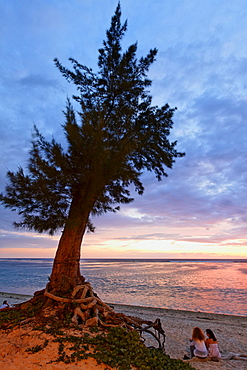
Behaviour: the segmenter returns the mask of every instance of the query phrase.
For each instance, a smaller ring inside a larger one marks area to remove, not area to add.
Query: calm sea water
[[[91,282],[95,292],[106,302],[123,304],[184,310],[208,312],[241,315],[247,315],[247,260],[239,261],[222,261],[156,260],[81,260],[81,271],[86,280]],[[52,269],[53,259],[0,259],[0,292],[27,294],[31,295],[37,290],[43,289],[47,283]]]

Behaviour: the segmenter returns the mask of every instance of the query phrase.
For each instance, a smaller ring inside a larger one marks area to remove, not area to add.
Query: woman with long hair
[[[183,359],[189,359],[195,356],[196,357],[203,359],[204,359],[208,356],[208,352],[205,343],[205,337],[203,331],[198,327],[194,327],[192,333],[192,337],[190,340],[190,351],[191,357],[189,357],[186,355],[185,354]]]
[[[203,331],[198,327],[194,327],[192,333],[192,338],[190,341],[190,347],[191,357],[197,356],[196,357],[204,359],[208,356],[208,352],[205,343],[205,337]]]
[[[212,330],[210,329],[206,329],[206,334],[208,338],[207,338],[205,342],[208,352],[209,357],[214,360],[221,358],[221,355],[219,350],[217,338],[215,336]]]

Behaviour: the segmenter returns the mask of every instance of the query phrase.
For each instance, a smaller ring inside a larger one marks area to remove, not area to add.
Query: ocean
[[[247,316],[247,260],[152,260],[130,259],[86,259],[81,261],[81,273],[91,284],[94,290],[105,302],[150,307],[206,312]],[[47,283],[52,269],[53,259],[0,259],[0,292],[32,295],[35,291],[43,289]]]

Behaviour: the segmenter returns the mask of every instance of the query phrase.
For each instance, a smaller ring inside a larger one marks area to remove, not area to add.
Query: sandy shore
[[[117,312],[122,312],[128,315],[135,316],[154,321],[156,318],[160,318],[162,326],[165,331],[166,335],[165,349],[167,354],[174,358],[182,359],[184,355],[189,349],[189,339],[191,336],[193,327],[197,326],[204,330],[210,328],[215,334],[218,340],[221,353],[223,358],[232,353],[243,353],[247,355],[247,317],[206,313],[154,308],[132,306],[116,305],[115,303],[114,307]],[[215,369],[228,370],[232,369],[241,370],[247,370],[247,356],[245,360],[222,360],[216,363],[211,361],[200,361],[196,359],[189,360],[194,368],[203,370],[210,369]]]
[[[31,295],[27,295],[11,293],[0,292],[0,305],[2,304],[4,300],[7,300],[9,305],[12,306],[12,305],[21,303],[28,300],[33,297]]]
[[[183,311],[146,307],[112,304],[116,312],[121,312],[130,316],[136,316],[145,319],[154,321],[157,317],[160,319],[166,334],[165,350],[170,357],[175,358],[182,359],[184,355],[189,350],[189,340],[193,327],[198,326],[205,331],[208,328],[212,329],[218,339],[219,345],[223,358],[232,353],[242,353],[247,355],[247,317],[197,312]],[[2,370],[21,370],[22,368],[16,364],[25,363],[24,370],[44,368],[48,370],[58,369],[69,370],[80,368],[75,364],[68,365],[62,364],[44,365],[46,359],[44,354],[36,354],[32,364],[29,363],[33,355],[27,355],[23,358],[20,349],[18,358],[18,350],[15,358],[12,353],[17,349],[24,346],[23,338],[25,334],[20,331],[19,336],[22,340],[19,345],[16,341],[11,340],[11,334],[1,333],[0,350],[0,366]],[[219,362],[205,361],[200,361],[197,359],[188,360],[194,368],[200,370],[212,370],[216,369],[225,370],[247,370],[247,356],[245,360],[239,360],[233,359],[229,360],[223,359]],[[10,304],[20,303],[30,298],[30,296],[17,294],[0,293],[0,303],[6,298]],[[105,369],[94,362],[89,361],[83,364],[83,368],[90,370],[95,369]],[[147,338],[147,345],[157,344],[151,338]],[[6,354],[6,343],[13,346],[12,351],[10,347]]]

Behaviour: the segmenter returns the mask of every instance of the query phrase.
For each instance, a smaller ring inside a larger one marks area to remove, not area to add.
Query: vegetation
[[[43,344],[44,345],[37,345],[31,348],[27,348],[26,351],[27,352],[36,353],[42,350],[46,347],[47,347],[47,346],[49,342],[48,340],[45,340]]]
[[[153,348],[147,348],[140,340],[138,333],[134,331],[130,332],[127,331],[123,328],[120,327],[116,328],[111,328],[109,332],[92,337],[85,335],[81,338],[69,337],[58,338],[57,340],[60,344],[60,355],[57,361],[63,361],[67,363],[74,362],[78,359],[84,359],[89,357],[93,357],[100,363],[102,362],[111,367],[121,370],[126,370],[131,369],[133,365],[136,369],[149,370],[159,370],[168,369],[172,370],[183,369],[193,369],[190,365],[180,360],[171,359],[166,355],[157,349]],[[64,344],[65,342],[74,344],[70,348],[72,353],[69,357],[64,351]]]
[[[176,359],[172,359],[162,351],[158,349],[146,347],[142,341],[139,334],[135,331],[129,331],[121,327],[110,328],[109,330],[103,330],[96,327],[92,327],[87,331],[78,327],[77,328],[74,335],[67,334],[72,327],[68,322],[66,315],[58,319],[56,315],[48,317],[37,315],[38,305],[35,310],[29,310],[13,309],[0,312],[0,329],[9,329],[24,324],[29,323],[28,334],[31,327],[35,331],[46,333],[48,337],[43,339],[42,343],[26,349],[27,352],[33,354],[45,350],[51,341],[58,343],[57,358],[55,353],[51,362],[63,362],[67,364],[77,362],[89,358],[94,358],[99,363],[103,363],[107,366],[113,367],[119,370],[126,370],[131,369],[131,366],[142,370],[180,370],[189,370],[193,369],[190,364]]]
[[[3,310],[1,310],[0,315],[0,329],[9,329],[13,328],[26,320],[30,320],[35,317],[39,313],[40,309],[43,305],[43,300],[40,296],[40,299],[35,300],[32,304],[28,304],[26,308],[25,309],[15,308],[11,308]]]
[[[82,336],[61,336],[53,340],[59,343],[58,350],[58,358],[51,362],[63,362],[67,364],[76,362],[90,357],[96,359],[97,363],[102,363],[119,370],[127,370],[133,367],[143,370],[165,370],[163,369],[176,370],[182,369],[186,370],[193,369],[190,364],[180,360],[172,359],[161,351],[154,348],[147,348],[140,340],[138,333],[134,331],[128,332],[123,328],[119,327],[117,328],[112,328],[107,332],[98,334],[95,336],[91,336],[87,333]],[[34,354],[38,350],[42,350],[48,345],[46,340],[43,345],[33,347],[26,350]]]

